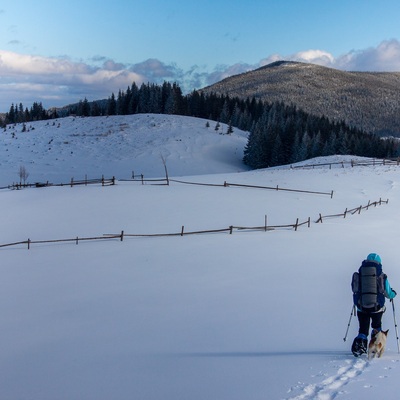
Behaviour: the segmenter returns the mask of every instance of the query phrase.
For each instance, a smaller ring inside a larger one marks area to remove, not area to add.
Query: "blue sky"
[[[86,97],[90,100],[107,97],[120,89],[124,90],[134,81],[138,84],[150,82],[161,83],[165,80],[178,82],[185,91],[206,86],[230,75],[254,69],[280,59],[310,62],[345,70],[400,71],[400,2],[396,0],[373,1],[369,0],[228,0],[115,0],[111,2],[88,0],[36,0],[31,2],[15,0],[0,4],[0,112],[7,111],[12,103],[22,103],[29,108],[33,101],[41,101],[46,108],[75,102]]]

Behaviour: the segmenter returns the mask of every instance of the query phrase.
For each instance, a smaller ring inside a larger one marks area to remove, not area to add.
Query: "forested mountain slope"
[[[312,64],[282,61],[273,63],[259,69],[227,78],[202,90],[206,93],[214,93],[243,98],[252,97],[270,102],[281,101],[288,105],[293,104],[307,112],[319,116],[323,115],[334,121],[344,120],[347,124],[372,133],[400,136],[400,72],[387,73],[369,72],[347,72]]]

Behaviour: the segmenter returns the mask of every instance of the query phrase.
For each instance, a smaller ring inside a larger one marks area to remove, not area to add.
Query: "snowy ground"
[[[86,174],[91,178],[100,178],[102,174],[120,179],[131,178],[132,172],[137,175],[143,174],[147,177],[164,176],[162,157],[168,162],[168,171],[172,176],[215,173],[213,171],[226,172],[234,172],[248,170],[242,163],[243,148],[247,142],[247,133],[236,129],[230,136],[226,134],[228,127],[224,124],[216,131],[216,121],[208,121],[209,127],[206,120],[196,118],[149,114],[82,118],[72,117],[26,124],[25,133],[22,124],[9,125],[6,130],[0,133],[0,187],[18,181],[19,166],[23,165],[30,174],[29,181],[34,182],[48,180],[53,183],[69,182],[71,178],[84,179]]]
[[[73,119],[59,120],[60,128],[52,128],[59,155],[55,158],[49,151],[44,122],[25,135],[1,134],[1,184],[16,182],[19,164],[24,163],[30,173],[29,181],[70,179],[70,171],[80,171],[94,178],[100,174],[130,177],[132,168],[152,177],[164,175],[159,155],[162,151],[173,176],[185,176],[185,180],[212,183],[230,182],[328,192],[334,189],[334,196],[268,190],[181,185],[157,186],[118,181],[116,186],[57,187],[0,192],[2,210],[0,244],[29,239],[38,240],[98,236],[108,233],[167,233],[196,230],[263,225],[266,214],[270,225],[289,224],[311,218],[311,227],[276,230],[148,238],[51,244],[0,248],[1,257],[0,302],[0,399],[192,399],[327,399],[398,398],[400,362],[390,302],[382,322],[389,331],[387,351],[381,360],[354,359],[349,349],[358,327],[353,317],[347,342],[343,341],[351,310],[350,276],[370,251],[379,253],[394,290],[400,288],[397,248],[400,198],[399,166],[317,169],[309,170],[281,168],[246,172],[240,161],[246,134],[220,135],[204,125],[206,121],[163,116],[116,117],[109,138],[120,135],[120,125],[137,126],[126,134],[126,146],[102,145],[103,136],[91,144],[88,132],[111,119],[77,119],[86,129],[78,129],[82,142],[72,134]],[[342,212],[381,198],[390,202],[343,218],[330,218],[316,225],[317,216]],[[145,133],[141,128],[146,120],[160,121],[166,119],[171,127]]]

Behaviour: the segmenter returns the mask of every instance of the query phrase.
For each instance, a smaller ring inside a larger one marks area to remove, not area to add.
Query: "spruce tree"
[[[112,93],[110,98],[108,100],[107,111],[107,115],[116,115],[116,112],[117,106],[114,93]]]

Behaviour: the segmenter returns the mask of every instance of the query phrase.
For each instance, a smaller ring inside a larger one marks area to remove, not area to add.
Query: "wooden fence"
[[[328,163],[310,164],[306,164],[300,165],[290,166],[291,169],[304,169],[311,168],[311,169],[323,167],[329,167],[330,170],[334,166],[339,166],[343,168],[346,166],[352,167],[361,166],[380,166],[391,165],[400,166],[400,158],[393,158],[391,159],[373,159],[355,160],[335,162]]]
[[[246,184],[230,183],[226,181],[222,184],[216,184],[195,182],[185,181],[174,179],[169,178],[151,179],[145,179],[142,174],[140,179],[120,180],[127,182],[139,182],[143,185],[148,182],[151,184],[165,185],[169,185],[170,182],[173,182],[181,184],[202,186],[215,187],[236,187],[256,189],[272,190],[277,191],[282,191],[313,194],[322,195],[327,195],[333,198],[334,191],[332,189],[330,192],[314,191],[296,189],[284,188],[277,185],[273,187],[269,186],[251,185]]]
[[[299,227],[304,225],[311,226],[311,220],[310,216],[306,221],[300,222],[298,217],[294,224],[274,225],[268,225],[267,216],[264,217],[264,225],[248,227],[232,225],[226,228],[218,229],[213,229],[197,231],[186,231],[183,225],[178,232],[170,233],[136,234],[126,233],[122,230],[119,234],[103,234],[102,236],[92,237],[78,237],[66,239],[40,240],[33,240],[29,239],[22,241],[0,245],[0,248],[22,245],[26,245],[28,249],[34,244],[72,242],[76,244],[83,241],[100,240],[106,240],[117,239],[121,241],[128,237],[135,238],[143,237],[144,238],[165,237],[195,235],[205,234],[226,233],[233,234],[234,231],[266,231],[264,232],[280,229],[293,229],[297,231]],[[360,214],[363,209],[368,210],[371,206],[375,207],[384,204],[388,204],[389,200],[381,200],[373,202],[369,201],[366,206],[361,206],[351,209],[347,209],[342,213],[322,216],[320,213],[318,220],[314,223],[322,223],[323,219],[337,217],[345,217],[350,214],[352,215],[357,213]]]
[[[315,191],[296,189],[284,188],[277,185],[273,187],[269,186],[251,185],[225,182],[222,184],[217,184],[194,182],[185,181],[167,178],[151,179],[145,179],[142,174],[140,179],[122,179],[121,182],[140,182],[143,186],[146,182],[152,185],[167,185],[171,182],[182,184],[215,187],[235,187],[281,191],[313,194],[320,195],[327,195],[333,198],[334,191],[327,192]],[[115,185],[116,181],[115,176],[109,179],[105,179],[104,176],[99,179],[93,179],[75,180],[71,178],[70,182],[57,184],[46,182],[38,182],[31,184],[16,183],[4,187],[0,187],[0,189],[13,189],[20,190],[24,188],[35,188],[68,186],[72,187],[82,185],[86,186],[92,184],[101,184],[102,186]]]
[[[70,187],[82,185],[86,186],[93,184],[100,184],[103,186],[115,185],[116,180],[114,176],[113,178],[107,179],[102,176],[102,178],[96,179],[89,179],[85,178],[84,180],[76,180],[75,181],[73,177],[68,183],[62,183],[56,184],[48,182],[38,182],[30,184],[31,183],[14,183],[5,187],[0,187],[0,189],[13,189],[20,190],[24,188],[36,188],[64,186],[70,186]]]
[[[341,217],[346,218],[347,215],[350,214],[352,215],[356,213],[360,214],[363,209],[369,210],[369,207],[380,205],[383,203],[388,205],[389,200],[384,200],[380,199],[379,201],[371,202],[369,201],[367,205],[365,206],[360,206],[349,210],[347,209],[343,212],[345,213],[322,216],[320,213],[318,219],[315,223],[322,223],[324,218],[328,218]]]

